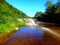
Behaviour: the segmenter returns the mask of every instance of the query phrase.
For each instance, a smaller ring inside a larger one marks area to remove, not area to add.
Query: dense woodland
[[[55,4],[54,5],[51,1],[47,1],[46,5],[45,3],[46,9],[47,10],[43,13],[44,12],[38,12],[36,13],[34,18],[35,18],[40,21],[46,22],[53,23],[60,25],[60,0],[57,0],[59,1]]]
[[[7,30],[10,30],[16,27],[21,24],[23,23],[18,22],[18,19],[21,18],[27,18],[28,16],[23,12],[19,10],[11,5],[5,0],[0,0],[0,33],[4,33],[6,31],[7,33]]]

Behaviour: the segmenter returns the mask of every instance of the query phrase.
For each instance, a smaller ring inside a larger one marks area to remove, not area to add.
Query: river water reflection
[[[45,32],[43,30],[36,27],[31,27],[25,26],[21,28],[20,27],[19,31],[18,31],[11,36],[9,40],[8,38],[8,41],[3,45],[55,45],[55,41],[54,43],[55,40],[54,39],[49,37],[50,36],[46,36]],[[50,40],[49,41],[49,39],[50,39]]]

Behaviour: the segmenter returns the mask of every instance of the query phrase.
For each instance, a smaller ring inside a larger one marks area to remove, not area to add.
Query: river
[[[12,34],[12,35],[7,41],[4,45],[60,45],[59,41],[58,41],[54,38],[47,32],[40,28],[42,26],[37,26],[39,25],[35,24],[34,19],[32,22],[30,18],[30,22],[26,25],[28,26],[24,26],[19,29],[16,33]]]

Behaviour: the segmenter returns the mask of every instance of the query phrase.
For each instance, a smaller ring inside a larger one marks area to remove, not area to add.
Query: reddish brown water
[[[56,38],[56,39],[49,34],[51,33],[46,33],[48,32],[41,30],[43,29],[39,29],[36,27],[22,27],[22,28],[11,36],[6,43],[2,44],[5,45],[60,45],[60,41]],[[54,36],[54,35],[53,34],[53,36]]]

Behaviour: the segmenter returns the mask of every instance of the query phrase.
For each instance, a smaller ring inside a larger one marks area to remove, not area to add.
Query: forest
[[[60,0],[58,0],[58,2],[54,4],[50,1],[47,1],[45,5],[46,7],[46,9],[44,13],[42,12],[41,11],[36,13],[34,17],[35,18],[40,21],[44,22],[53,23],[57,25],[60,25]]]

